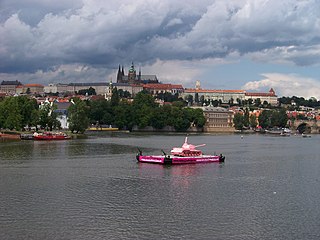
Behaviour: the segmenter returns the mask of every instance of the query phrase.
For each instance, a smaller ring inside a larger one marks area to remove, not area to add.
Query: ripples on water
[[[239,135],[193,135],[188,138],[192,144],[207,144],[203,149],[204,153],[221,152],[226,155],[226,162],[222,164],[206,164],[175,166],[166,166],[135,163],[135,155],[139,146],[146,154],[161,154],[161,148],[169,153],[170,147],[182,145],[185,135],[126,135],[97,135],[80,140],[49,142],[37,142],[29,141],[0,143],[0,239],[320,239],[320,212],[318,208],[320,195],[319,180],[320,161],[319,136],[314,136],[308,140],[294,136],[286,138],[257,135],[248,135],[241,139]]]

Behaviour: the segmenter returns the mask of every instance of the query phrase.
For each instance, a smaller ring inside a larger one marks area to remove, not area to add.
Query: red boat
[[[201,146],[205,146],[205,144],[203,144],[196,146],[188,143],[187,140],[187,136],[184,143],[180,148],[175,147],[171,150],[171,154],[170,155],[166,155],[163,151],[164,155],[151,155],[147,156],[143,155],[141,150],[139,150],[139,152],[136,157],[138,162],[152,163],[165,164],[180,164],[199,163],[220,162],[224,162],[225,158],[222,154],[218,155],[203,155],[201,150],[197,150],[196,148]]]
[[[45,132],[43,133],[34,133],[33,135],[33,139],[36,140],[67,140],[72,138],[66,134],[62,132]]]

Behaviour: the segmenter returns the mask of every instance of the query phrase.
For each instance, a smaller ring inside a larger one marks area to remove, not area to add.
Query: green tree
[[[257,126],[257,119],[255,115],[253,114],[251,114],[249,118],[250,127],[252,128],[256,128]]]
[[[54,129],[60,128],[61,124],[60,123],[57,119],[58,115],[54,110],[56,109],[56,106],[54,104],[45,102],[42,106],[40,106],[39,112],[38,117],[39,115],[38,123],[41,127],[42,128],[52,131]]]
[[[243,116],[243,123],[244,127],[249,127],[250,126],[249,115],[249,110],[250,109],[246,108]]]
[[[123,89],[119,89],[118,92],[120,98],[131,98],[131,96],[130,92],[126,90],[124,91]]]
[[[204,95],[201,95],[200,98],[201,105],[202,107],[205,102]]]
[[[25,96],[20,96],[18,97],[17,98],[18,104],[20,108],[20,113],[22,118],[21,121],[21,127],[29,126],[36,126],[38,118],[38,112],[39,108],[36,99],[30,99],[29,97]]]
[[[271,122],[271,120],[272,112],[268,110],[264,110],[259,116],[258,118],[259,122],[259,125],[263,128],[267,128],[272,127]]]
[[[236,130],[242,130],[244,126],[244,118],[242,114],[241,113],[237,113],[234,115],[233,122],[234,126]]]
[[[193,96],[189,94],[189,95],[186,96],[185,99],[188,104],[192,105],[193,103]]]
[[[262,99],[258,98],[254,100],[254,104],[257,108],[258,107],[261,105],[261,100]]]
[[[124,101],[121,101],[119,105],[114,108],[114,125],[121,129],[124,129],[131,130],[133,126],[133,119],[132,106],[128,103]]]
[[[9,97],[4,99],[1,103],[0,115],[0,119],[2,128],[6,128],[11,130],[15,129],[17,130],[21,130],[22,126],[22,124],[21,107],[19,105],[18,98],[16,97]]]
[[[166,122],[167,116],[164,108],[163,107],[159,107],[159,108],[154,109],[153,114],[151,116],[150,123],[151,121],[151,126],[157,129],[161,129],[165,127],[166,126]]]
[[[194,98],[195,103],[199,103],[199,94],[197,93],[195,93],[195,100]]]
[[[86,130],[89,124],[88,113],[88,108],[85,102],[80,100],[79,98],[75,98],[73,99],[74,103],[68,108],[68,114],[69,128],[71,132],[82,133]]]
[[[96,92],[94,88],[91,87],[87,89],[82,89],[78,91],[78,94],[81,95],[96,95]]]
[[[133,106],[134,108],[138,108],[144,105],[148,106],[153,108],[159,106],[157,105],[159,104],[155,103],[155,99],[149,94],[142,91],[135,95],[133,102]]]
[[[111,106],[117,106],[119,104],[120,100],[119,94],[117,89],[116,87],[112,89],[112,94],[110,102],[111,102]]]
[[[276,126],[279,127],[286,127],[288,121],[288,117],[285,109],[281,109],[278,111],[272,111],[271,122],[272,127]]]
[[[111,102],[104,99],[98,99],[100,100],[89,101],[89,113],[88,115],[90,119],[90,123],[94,124],[98,123],[99,124],[112,124],[112,123],[114,120],[114,107],[111,106]]]

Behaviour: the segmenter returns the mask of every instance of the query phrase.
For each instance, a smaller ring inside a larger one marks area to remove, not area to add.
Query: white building
[[[265,101],[274,106],[278,105],[278,98],[273,89],[272,87],[267,93],[263,92],[246,92],[245,95],[245,100],[246,100],[252,99],[253,103],[256,99],[260,99],[261,103],[263,103]]]

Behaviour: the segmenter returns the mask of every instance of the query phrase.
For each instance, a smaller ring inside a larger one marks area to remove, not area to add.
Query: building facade
[[[204,132],[234,132],[235,128],[233,126],[233,118],[234,114],[233,111],[220,107],[213,107],[209,106],[207,107],[202,107],[203,111],[206,121],[206,122],[203,129]]]
[[[173,94],[171,95],[178,94],[182,94],[184,90],[183,86],[182,85],[170,84],[144,84],[143,87],[143,89],[149,92],[150,94],[155,95],[163,93],[168,93],[166,92]]]
[[[143,90],[143,89],[142,85],[138,85],[122,83],[103,82],[99,82],[97,83],[78,83],[60,84],[62,83],[54,84],[50,84],[44,88],[45,93],[59,93],[64,94],[66,93],[75,94],[81,90],[83,90],[91,88],[95,89],[96,94],[98,95],[102,95],[106,96],[106,95],[110,94],[110,88],[114,88],[115,87],[119,90],[127,91],[133,96],[139,92]]]
[[[253,101],[260,99],[261,103],[262,103],[265,101],[274,106],[278,105],[278,98],[273,88],[271,88],[268,93],[262,92],[246,92],[245,95],[245,100],[249,100],[250,99]]]
[[[10,94],[16,94],[16,89],[17,87],[22,85],[22,83],[17,80],[15,81],[2,81],[0,85],[0,92]]]
[[[43,94],[44,92],[44,86],[40,84],[23,84],[25,85],[20,85],[16,87],[16,93],[19,94]]]
[[[190,94],[195,100],[197,95],[199,99],[203,98],[203,99],[208,101],[210,100],[214,101],[215,100],[221,100],[222,103],[228,103],[231,101],[235,102],[239,99],[241,101],[245,99],[245,91],[243,90],[214,90],[198,89],[194,88],[196,89],[185,89],[183,94],[182,95],[182,96],[185,100]]]
[[[209,100],[215,101],[213,100],[221,100],[222,103],[232,103],[230,102],[236,103],[239,101],[247,100],[251,99],[253,102],[259,98],[262,104],[265,101],[274,106],[278,105],[278,101],[277,96],[273,88],[270,89],[269,92],[249,92],[245,90],[218,90],[202,89],[200,85],[200,81],[197,80],[195,88],[191,89],[186,88],[182,96],[185,100],[190,94],[195,100],[196,98],[201,99],[208,101]]]

